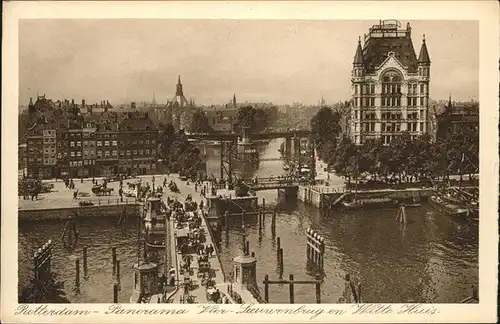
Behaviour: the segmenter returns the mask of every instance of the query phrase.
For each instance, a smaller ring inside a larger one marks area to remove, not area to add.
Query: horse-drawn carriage
[[[103,187],[102,185],[94,185],[91,190],[94,194],[98,196],[107,195],[109,196],[115,190],[112,188]]]

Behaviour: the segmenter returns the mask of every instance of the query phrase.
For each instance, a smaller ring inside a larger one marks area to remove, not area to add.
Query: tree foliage
[[[204,111],[200,108],[196,108],[193,112],[188,129],[189,132],[196,133],[206,133],[213,132],[213,130],[209,125],[208,119]]]
[[[247,128],[251,133],[261,132],[275,123],[279,115],[276,106],[261,108],[256,108],[252,106],[245,106],[238,109],[238,121],[237,130],[241,131],[243,128]]]
[[[197,172],[204,169],[205,165],[204,159],[202,158],[200,150],[191,143],[188,140],[184,132],[176,132],[174,128],[171,124],[160,124],[160,146],[159,151],[163,162],[171,172],[179,172],[186,175],[195,176]]]
[[[319,158],[333,167],[338,175],[343,176],[349,181],[354,178],[364,174],[375,180],[406,182],[411,182],[415,180],[447,178],[453,174],[474,174],[478,172],[479,152],[479,132],[477,128],[465,127],[449,133],[433,142],[429,134],[425,134],[413,138],[409,132],[403,132],[394,138],[389,145],[384,145],[380,139],[357,146],[347,137],[337,140],[340,129],[339,125],[340,117],[328,108],[322,108],[311,121],[311,127]]]
[[[318,151],[319,158],[326,161],[331,161],[334,156],[334,151],[336,147],[338,137],[341,130],[340,127],[340,120],[341,116],[338,112],[334,112],[331,108],[325,107],[320,109],[311,121],[311,129],[315,145]]]

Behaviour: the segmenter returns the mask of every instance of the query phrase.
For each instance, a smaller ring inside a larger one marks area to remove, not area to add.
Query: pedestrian
[[[170,278],[170,286],[175,286],[175,274],[172,272],[171,271]]]
[[[73,199],[77,199],[78,192],[78,188],[73,194]]]
[[[119,191],[120,201],[123,202],[123,192],[122,188],[119,188]]]
[[[197,192],[198,186],[197,182],[196,184],[195,182],[195,192]]]

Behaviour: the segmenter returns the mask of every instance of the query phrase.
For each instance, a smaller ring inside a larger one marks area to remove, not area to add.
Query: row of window
[[[376,139],[368,137],[356,135],[355,138],[355,143],[364,144],[376,141]],[[397,135],[382,135],[381,138],[383,143],[386,145],[390,144],[390,143]],[[412,140],[416,138],[416,136],[414,135],[410,135],[410,136]]]
[[[381,99],[381,107],[401,107],[401,96],[382,96]],[[354,98],[354,107],[360,107],[364,108],[375,107],[375,98]],[[418,102],[420,102],[420,106],[426,106],[427,102],[427,97],[407,97],[407,107],[416,107]],[[420,99],[420,101],[417,100]]]
[[[44,158],[44,164],[56,164],[56,159],[54,158]]]
[[[132,141],[127,141],[128,144],[137,145],[137,144],[142,145],[148,145],[151,143],[152,145],[156,145],[156,140],[134,140]],[[114,140],[110,141],[97,141],[95,142],[97,147],[106,146],[104,147],[111,146],[118,146],[118,141]],[[80,147],[82,146],[82,142],[80,141],[70,141],[70,147]],[[94,141],[83,141],[83,145],[84,146],[93,146]],[[120,146],[125,146],[125,141],[120,141]],[[61,147],[60,143],[58,147]]]
[[[381,123],[381,131],[384,132],[400,132],[401,130],[401,123]],[[357,132],[359,128],[360,131],[373,132],[375,131],[375,122],[367,122],[362,124],[356,123],[354,125],[354,131]],[[416,132],[417,130],[418,123],[417,122],[413,122],[411,123],[407,123],[407,130],[412,132]],[[423,131],[424,123],[420,123],[420,131]]]
[[[96,151],[90,150],[92,151],[84,151],[83,154],[84,157],[90,157],[92,158],[96,156],[99,157],[116,157],[119,155],[117,150],[108,151],[110,150],[102,151]],[[120,151],[120,156],[137,156],[137,155],[141,156],[145,155],[147,156],[152,155],[156,155],[156,149],[151,150],[147,149],[145,150],[134,150]],[[80,151],[70,151],[70,157],[82,157],[82,152]],[[57,156],[60,160],[63,156],[63,153],[58,153]],[[67,156],[67,153],[64,153],[64,156]]]
[[[56,138],[44,138],[43,141],[44,144],[55,143],[56,143]]]
[[[356,84],[354,86],[354,94],[368,95],[375,94],[375,84],[371,83],[366,84],[360,84],[362,85]],[[381,89],[381,94],[401,94],[401,84],[397,83],[383,83]],[[408,83],[408,94],[417,94],[417,83]],[[424,83],[420,83],[420,94],[427,94],[428,90],[428,85]]]

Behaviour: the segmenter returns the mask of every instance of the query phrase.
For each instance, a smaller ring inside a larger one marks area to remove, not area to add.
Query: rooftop
[[[411,28],[408,22],[406,29],[401,29],[401,25],[399,21],[395,20],[381,20],[379,24],[373,26],[369,29],[369,33],[364,35],[364,44],[362,48],[362,56],[364,65],[366,72],[370,73],[383,63],[388,56],[389,52],[394,52],[395,57],[405,66],[408,68],[408,72],[413,73],[417,71],[418,60],[413,45],[411,38]],[[428,61],[428,54],[425,48],[426,58]],[[355,59],[359,59],[357,54]]]

